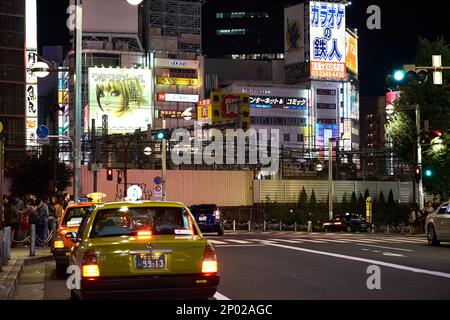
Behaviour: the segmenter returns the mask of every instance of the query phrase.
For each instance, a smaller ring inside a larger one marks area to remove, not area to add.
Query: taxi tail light
[[[55,240],[54,243],[54,248],[57,249],[61,249],[65,247],[65,246],[63,241],[59,239],[60,240]]]
[[[82,261],[82,276],[85,278],[92,278],[99,277],[100,274],[99,269],[97,262],[97,257],[95,251],[89,250],[84,254]]]
[[[137,236],[138,239],[150,239],[152,236],[152,231],[150,230],[140,230],[142,231],[138,231]]]
[[[215,210],[214,213],[214,215],[217,220],[220,219],[220,211],[219,210]]]
[[[211,245],[206,245],[203,257],[202,269],[202,273],[208,273],[206,274],[213,273],[217,273],[218,269],[217,258],[214,249]]]

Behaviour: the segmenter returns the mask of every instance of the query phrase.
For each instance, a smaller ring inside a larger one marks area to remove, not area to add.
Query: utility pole
[[[331,220],[333,217],[333,192],[334,194],[333,185],[333,169],[332,150],[333,146],[332,141],[333,143],[333,138],[330,138],[328,142],[328,157],[329,161],[328,168],[328,185],[329,197],[328,195],[329,206],[328,211],[329,209],[329,219]]]
[[[82,106],[82,79],[83,81],[82,72],[82,0],[77,0],[76,6],[75,47],[75,112],[74,119],[75,117],[74,148],[74,184],[73,182],[74,190],[74,200],[77,201],[80,195],[80,182],[81,160],[81,128]]]
[[[166,201],[166,178],[167,169],[166,164],[167,166],[167,143],[166,138],[162,139],[162,201]],[[162,129],[166,129],[166,120],[164,116],[162,118]]]
[[[418,194],[419,206],[420,210],[424,210],[424,200],[423,183],[422,179],[423,175],[422,170],[422,154],[420,138],[421,129],[420,114],[420,108],[418,104],[415,105],[416,120],[417,136],[416,135],[417,151],[417,165],[419,169],[420,167],[420,173],[418,190],[419,196]]]
[[[3,200],[3,187],[4,167],[4,142],[2,133],[3,129],[3,125],[0,121],[0,224],[2,223],[4,219]]]
[[[91,169],[93,172],[93,192],[97,192],[98,182],[98,174],[97,153],[96,134],[95,119],[92,119],[91,124]]]

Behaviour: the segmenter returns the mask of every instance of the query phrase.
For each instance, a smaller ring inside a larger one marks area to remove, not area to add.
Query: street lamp
[[[76,23],[75,28],[75,74],[74,81],[75,79],[75,112],[74,119],[75,117],[74,140],[74,184],[73,182],[74,190],[74,201],[78,200],[80,193],[80,182],[81,160],[81,130],[82,108],[82,33],[83,35],[82,26],[82,17],[83,13],[82,6],[82,0],[76,0],[76,4],[75,19]],[[132,5],[138,5],[144,0],[127,0],[128,3]]]

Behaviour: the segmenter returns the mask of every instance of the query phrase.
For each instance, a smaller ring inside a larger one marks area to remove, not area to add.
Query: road
[[[437,247],[429,247],[423,235],[407,236],[374,234],[266,232],[228,232],[222,237],[206,235],[216,248],[221,276],[221,282],[216,299],[247,300],[267,300],[340,299],[344,300],[353,299],[387,300],[398,299],[450,299],[450,243]],[[69,299],[69,293],[65,286],[65,280],[56,278],[54,261],[25,268],[14,299],[44,299],[48,300]],[[372,271],[368,272],[369,266],[379,266],[379,278],[375,278]]]

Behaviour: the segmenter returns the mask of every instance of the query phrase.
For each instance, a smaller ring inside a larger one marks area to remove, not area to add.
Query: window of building
[[[242,18],[246,16],[246,12],[231,12],[231,18]]]
[[[317,103],[317,109],[336,109],[336,104],[330,103]]]
[[[286,142],[290,141],[290,134],[284,134],[284,141]]]
[[[245,35],[246,33],[246,29],[217,29],[216,32],[217,35]]]
[[[297,141],[299,142],[303,142],[304,140],[304,135],[302,134],[297,134]]]
[[[224,17],[224,13],[220,12],[216,13],[216,18],[219,19],[223,19]]]
[[[336,124],[336,119],[332,119],[318,118],[317,121],[318,124]]]
[[[332,96],[336,96],[336,90],[330,89],[317,89],[317,95],[323,95]]]

